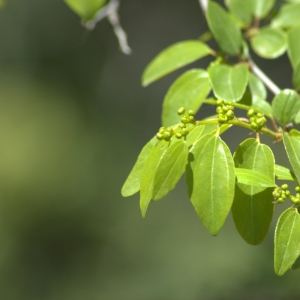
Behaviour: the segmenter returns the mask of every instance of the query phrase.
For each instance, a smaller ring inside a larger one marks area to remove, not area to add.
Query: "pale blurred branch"
[[[82,23],[87,29],[91,30],[95,28],[96,24],[102,20],[103,19],[107,17],[114,30],[115,34],[117,38],[122,52],[126,54],[131,54],[132,51],[128,44],[126,32],[123,29],[120,24],[118,10],[120,5],[120,1],[118,0],[111,0],[108,4],[101,9],[95,16],[93,20],[87,21],[83,21]]]
[[[208,0],[199,0],[200,5],[204,14],[206,13],[208,4]]]

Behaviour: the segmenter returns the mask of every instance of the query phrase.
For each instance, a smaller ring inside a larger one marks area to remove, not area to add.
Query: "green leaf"
[[[294,69],[295,69],[300,62],[300,38],[299,40],[300,32],[300,27],[296,27],[288,31],[287,35],[288,53],[289,58]]]
[[[140,183],[141,179],[142,171],[149,156],[153,148],[158,142],[158,141],[155,135],[143,148],[139,155],[137,160],[134,166],[124,184],[122,188],[121,193],[123,197],[127,197],[132,195],[136,193],[140,190]]]
[[[197,142],[199,138],[203,136],[208,133],[215,135],[217,131],[217,124],[208,124],[206,125],[199,125],[188,134],[186,140],[187,146],[188,148]],[[229,129],[229,128],[233,126],[230,124],[222,124],[220,128],[219,129],[219,135],[220,135]]]
[[[218,137],[210,134],[206,134],[195,144],[189,155],[189,164],[187,170],[187,182],[192,203],[197,213],[204,225],[212,235],[217,235],[222,227],[229,212],[233,201],[235,180],[233,160],[229,149],[225,143]]]
[[[299,19],[300,11],[300,3],[295,3],[293,4],[288,4],[282,5],[277,15],[272,19],[271,26],[274,27],[289,28],[293,27],[298,26],[300,25],[300,17]]]
[[[298,136],[299,138],[300,134],[300,131],[299,131],[295,129],[291,129],[289,132],[290,135],[293,136]]]
[[[146,162],[142,172],[140,194],[140,206],[143,218],[145,217],[148,206],[151,200],[159,200],[175,187],[176,184],[184,172],[188,153],[186,145],[183,140],[172,140],[170,144],[164,141],[162,141],[153,148]]]
[[[300,110],[296,115],[294,121],[297,125],[298,124],[300,123]]]
[[[237,168],[236,167],[235,172],[237,179],[237,181],[242,184],[263,187],[274,187],[276,186],[273,179],[261,172],[253,170],[242,168]]]
[[[153,82],[170,73],[199,59],[212,53],[212,50],[204,43],[200,41],[196,40],[188,40],[186,41],[179,42],[170,46],[161,52],[149,63],[144,72],[142,76],[142,85],[147,86]]]
[[[296,269],[300,268],[300,258],[298,255],[298,257],[294,263],[291,268],[292,270],[296,270]]]
[[[281,180],[285,180],[294,181],[294,176],[295,176],[293,172],[287,168],[284,167],[279,165],[275,164],[275,174],[277,178],[277,179]]]
[[[147,160],[142,171],[140,187],[140,206],[141,212],[143,217],[145,217],[147,209],[152,198],[153,192],[154,178],[158,167],[166,152],[169,146],[165,141],[161,141],[155,145],[151,151],[150,155],[149,155]]]
[[[288,136],[287,134],[283,133],[283,140],[285,148],[287,155],[292,167],[298,181],[299,183],[300,181],[300,137],[294,136]]]
[[[214,65],[208,68],[208,72],[215,96],[218,98],[224,99],[226,101],[233,101],[235,102],[241,99],[245,91],[248,81],[248,68],[245,64],[237,65],[233,67],[221,64],[222,65]]]
[[[290,208],[283,212],[278,221],[275,232],[275,244],[274,263],[275,273],[279,276],[283,275],[288,269],[292,267],[299,255],[300,235],[300,217],[296,209]]]
[[[299,90],[300,88],[300,63],[298,63],[296,67],[294,69],[293,75],[292,79],[294,87]]]
[[[275,3],[275,0],[249,0],[249,2],[250,8],[254,16],[260,19],[264,18],[269,12],[271,10]]]
[[[194,171],[199,155],[195,155],[194,153],[196,153],[200,152],[208,140],[212,138],[212,136],[215,136],[210,132],[206,132],[204,135],[202,131],[201,137],[196,140],[193,144],[189,151],[190,151],[189,155],[188,156],[188,163],[186,169],[186,183],[188,188],[188,192],[189,198],[191,198],[193,193],[194,183]]]
[[[170,126],[180,122],[180,118],[177,113],[179,107],[184,107],[188,110],[194,110],[194,112],[197,112],[210,91],[211,88],[207,72],[201,69],[194,69],[186,72],[177,79],[172,85],[165,96],[163,104],[162,121],[163,126]]]
[[[300,100],[299,96],[294,90],[286,89],[285,89],[275,96],[272,102],[272,106],[273,114],[275,118],[278,122],[284,126],[291,122],[293,122],[296,115],[300,109]]]
[[[203,130],[204,132],[205,125],[199,125],[191,131],[190,132],[187,136],[186,139],[187,146],[188,148],[192,145],[203,135]]]
[[[252,95],[258,98],[265,100],[267,97],[267,91],[265,86],[263,82],[255,75],[251,72],[249,72],[249,85]]]
[[[91,20],[100,9],[105,4],[106,0],[64,0],[67,5],[76,13],[80,16],[79,17],[85,20]]]
[[[250,24],[252,20],[252,15],[249,4],[247,1],[243,0],[227,0],[226,3],[226,4],[230,11],[238,17],[242,22],[246,24]]]
[[[225,10],[218,4],[214,2],[210,1],[208,4],[207,15],[207,19],[209,27],[218,43],[221,49],[226,53],[232,56],[239,54],[241,49],[242,43],[242,38],[241,33],[238,27],[235,22]]]
[[[167,150],[165,154],[159,164],[154,178],[153,193],[153,200],[159,200],[170,192],[175,186],[181,177],[185,170],[186,166],[188,153],[188,149],[186,143],[181,139],[173,142]]]
[[[252,102],[251,107],[261,112],[267,116],[272,118],[272,114],[273,114],[271,105],[265,100],[267,97],[267,91],[265,86],[261,80],[252,73],[250,71],[249,76],[249,85],[252,96]]]
[[[249,87],[249,83],[246,87],[245,91],[241,99],[236,103],[241,104],[242,104],[242,105],[251,107],[252,103],[252,95]]]
[[[276,58],[280,56],[285,52],[287,47],[286,42],[286,37],[285,32],[279,29],[271,28],[266,26],[266,27],[260,29],[256,35],[251,39],[251,45],[254,51],[258,55],[264,58],[271,59]]]
[[[259,111],[266,115],[267,116],[271,118],[272,118],[273,114],[272,108],[270,104],[266,101],[258,98],[257,97],[253,97],[252,100],[252,105],[251,105],[254,109]]]
[[[238,178],[241,175],[237,173],[241,170],[246,170],[258,173],[257,177],[247,182],[254,185],[247,185],[237,182],[236,185],[234,201],[232,207],[232,214],[234,222],[239,233],[246,242],[252,245],[260,244],[264,239],[268,232],[272,218],[274,206],[273,203],[272,188],[257,186],[258,183],[261,183],[261,175],[267,176],[267,180],[262,179],[269,182],[271,186],[274,186],[274,157],[272,152],[268,146],[258,143],[256,139],[251,138],[246,140],[239,145],[234,155],[234,160],[236,168],[236,174]]]

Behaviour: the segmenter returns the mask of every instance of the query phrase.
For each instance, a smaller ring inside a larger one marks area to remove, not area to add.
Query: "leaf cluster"
[[[218,44],[219,49],[212,49],[209,44],[200,39],[182,41],[170,46],[155,57],[146,68],[142,76],[142,85],[147,86],[171,72],[207,56],[212,57],[212,62],[204,69],[192,69],[183,73],[171,86],[164,97],[162,112],[162,126],[157,133],[143,148],[122,189],[122,195],[126,197],[140,192],[140,208],[144,218],[151,201],[159,201],[174,188],[184,173],[189,197],[195,211],[210,234],[218,235],[229,213],[231,212],[237,231],[244,240],[251,245],[258,245],[263,241],[268,233],[275,206],[286,201],[290,201],[290,207],[282,213],[277,223],[275,234],[274,266],[277,275],[282,275],[290,268],[294,269],[298,267],[300,259],[300,217],[299,213],[300,201],[300,132],[292,127],[300,123],[300,100],[298,92],[300,85],[300,1],[290,1],[284,4],[276,11],[274,0],[225,0],[226,9],[214,1],[209,1],[206,16],[211,35]],[[295,89],[278,89],[265,74],[257,70],[249,53],[250,49],[264,59],[275,59],[287,52],[293,71],[293,81]],[[234,126],[241,126],[255,133],[255,138],[246,137],[232,154],[220,135]],[[282,142],[291,166],[290,168],[278,165],[271,149],[260,141],[261,133],[273,137],[275,142]],[[198,121],[196,115],[203,103],[216,106],[216,114]],[[295,196],[289,191],[286,183],[277,184],[281,181],[293,181],[296,185]],[[267,102],[268,89],[274,93],[271,103]],[[242,111],[246,111],[246,117],[238,116]]]

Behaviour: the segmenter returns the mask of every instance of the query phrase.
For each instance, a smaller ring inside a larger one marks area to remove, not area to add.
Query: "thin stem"
[[[98,22],[99,22],[103,19],[106,18],[108,13],[109,7],[112,4],[110,3],[100,9],[96,14],[94,18],[92,20],[88,21],[83,20],[81,24],[89,30],[93,30]]]
[[[260,144],[260,133],[258,132],[256,132],[256,139],[259,144]]]
[[[273,117],[269,119],[271,120],[274,130],[275,128],[276,132],[279,132],[279,129],[274,118]]]
[[[94,29],[94,28],[98,22],[107,17],[114,30],[115,34],[117,38],[122,52],[126,54],[131,54],[132,52],[131,48],[129,46],[127,41],[127,37],[126,33],[123,29],[120,24],[119,18],[118,11],[120,4],[120,0],[111,0],[108,4],[99,10],[99,12],[95,15],[94,19],[87,22],[85,21],[82,22],[82,25],[86,27],[86,28],[90,30]]]
[[[245,105],[237,103],[232,104],[235,105],[233,106],[239,109],[246,110],[254,109],[252,107]],[[202,102],[204,103],[214,105],[218,104],[216,102],[216,100],[207,99]],[[271,120],[273,119],[269,116],[265,116],[271,119]],[[255,109],[253,110],[260,111],[256,109]]]
[[[252,131],[253,131],[249,123],[243,122],[238,119],[234,119],[232,120],[227,122],[227,124],[229,124],[246,128]],[[271,130],[266,127],[264,127],[259,131],[272,137],[277,140],[280,140],[281,138],[281,133],[278,133]],[[213,119],[209,119],[198,121],[196,121],[197,126],[198,125],[215,124],[219,124],[218,121],[219,120],[215,118]]]
[[[113,26],[115,34],[118,39],[120,47],[123,53],[127,54],[128,55],[132,53],[132,51],[128,44],[126,32],[124,31],[120,24],[118,12],[119,2],[119,0],[111,0],[112,4],[112,5],[108,13],[108,19],[112,26]]]
[[[248,58],[250,64],[250,68],[255,75],[260,78],[271,92],[275,95],[277,95],[281,91],[279,87],[260,69],[254,62],[249,55]]]
[[[200,5],[204,15],[205,14],[206,14],[208,4],[208,0],[199,0]]]

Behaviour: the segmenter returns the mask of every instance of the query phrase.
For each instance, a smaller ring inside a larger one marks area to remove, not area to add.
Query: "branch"
[[[97,23],[103,19],[107,17],[114,30],[115,34],[117,38],[122,52],[128,55],[132,53],[132,51],[128,44],[127,40],[127,36],[120,24],[118,12],[119,7],[120,3],[120,0],[111,0],[108,4],[101,9],[95,16],[93,20],[87,21],[83,21],[82,24],[84,26],[89,30],[90,30],[94,29]]]
[[[250,64],[250,68],[255,75],[261,79],[271,92],[275,95],[279,93],[280,92],[280,88],[261,70],[254,62],[249,55],[248,58]]]
[[[121,26],[119,20],[118,10],[119,4],[119,0],[111,0],[112,5],[108,12],[108,19],[112,26],[113,26],[116,37],[117,36],[119,43],[122,52],[128,55],[131,54],[132,51],[128,44],[127,40],[127,36],[125,32]]]
[[[280,92],[280,88],[260,69],[254,62],[250,56],[249,54],[247,58],[248,59],[250,66],[250,68],[255,75],[260,78],[271,92],[275,95],[279,93]],[[206,13],[209,0],[199,0],[200,5],[204,14]],[[257,24],[257,19],[256,21],[256,26]]]
[[[204,15],[206,14],[208,4],[208,0],[199,0],[200,5]]]

